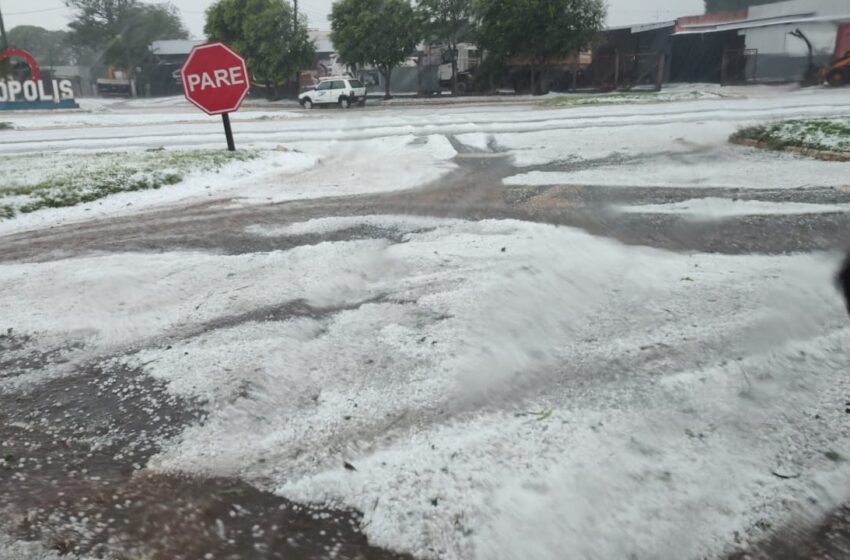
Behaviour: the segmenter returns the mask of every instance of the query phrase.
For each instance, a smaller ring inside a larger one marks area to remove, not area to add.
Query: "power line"
[[[8,16],[29,15],[32,14],[44,13],[62,10],[66,9],[63,7],[55,7],[51,8],[36,10],[16,12],[12,12],[5,14]]]

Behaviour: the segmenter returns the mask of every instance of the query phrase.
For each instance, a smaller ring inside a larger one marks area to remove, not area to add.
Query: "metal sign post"
[[[235,151],[235,144],[232,131],[229,117],[229,113],[223,113],[222,116],[228,149],[230,151]]]

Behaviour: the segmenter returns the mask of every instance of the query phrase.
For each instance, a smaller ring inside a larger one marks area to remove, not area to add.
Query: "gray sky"
[[[617,25],[670,20],[680,16],[700,14],[703,10],[703,0],[608,0],[609,8],[609,25]],[[50,29],[61,29],[65,27],[71,13],[64,5],[63,0],[0,0],[0,7],[3,13],[7,29],[23,24],[36,25]],[[214,0],[171,0],[182,12],[184,21],[193,36],[201,37],[205,10]],[[333,0],[299,0],[300,10],[308,15],[311,27],[328,29],[326,17]]]

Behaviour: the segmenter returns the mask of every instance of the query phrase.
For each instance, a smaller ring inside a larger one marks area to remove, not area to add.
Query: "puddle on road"
[[[755,544],[745,551],[738,551],[728,556],[727,560],[837,560],[850,558],[850,504],[845,504],[817,523],[802,523],[783,527],[764,542]]]
[[[339,557],[374,559],[406,558],[371,546],[359,529],[361,517],[357,512],[307,508],[262,491],[236,479],[194,477],[146,471],[145,465],[165,441],[179,436],[185,425],[204,420],[203,405],[169,394],[162,383],[112,360],[78,368],[76,373],[23,390],[0,394],[0,522],[15,539],[40,542],[61,554],[84,554],[107,558],[150,558],[160,560],[196,560],[212,553],[215,558],[304,559]],[[20,348],[31,341],[27,337],[5,337],[4,348]]]
[[[35,343],[32,336],[26,335],[20,336],[14,335],[14,330],[10,329],[4,334],[0,334],[0,380],[16,378],[34,370],[42,369],[48,366],[60,366],[69,362],[68,354],[83,347],[83,343],[78,340],[69,340],[56,347],[45,349]]]

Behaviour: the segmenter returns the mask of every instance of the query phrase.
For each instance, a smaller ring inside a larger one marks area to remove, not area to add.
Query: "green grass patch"
[[[739,142],[743,140],[751,140],[761,142],[769,149],[780,150],[790,147],[796,147],[824,151],[850,153],[850,117],[827,119],[806,119],[792,120],[745,128],[738,131],[730,138],[734,142]]]
[[[549,107],[595,105],[656,103],[682,101],[688,101],[708,99],[720,99],[726,97],[718,93],[702,91],[681,91],[663,92],[617,92],[600,94],[580,95],[565,95],[547,99],[543,104]]]
[[[28,213],[44,208],[70,207],[80,203],[91,202],[115,193],[155,189],[178,184],[192,171],[216,171],[228,164],[256,158],[259,154],[253,151],[228,152],[220,150],[168,151],[157,149],[148,151],[132,152],[81,154],[36,154],[10,158],[10,165],[0,168],[0,219],[8,219],[19,213]]]

